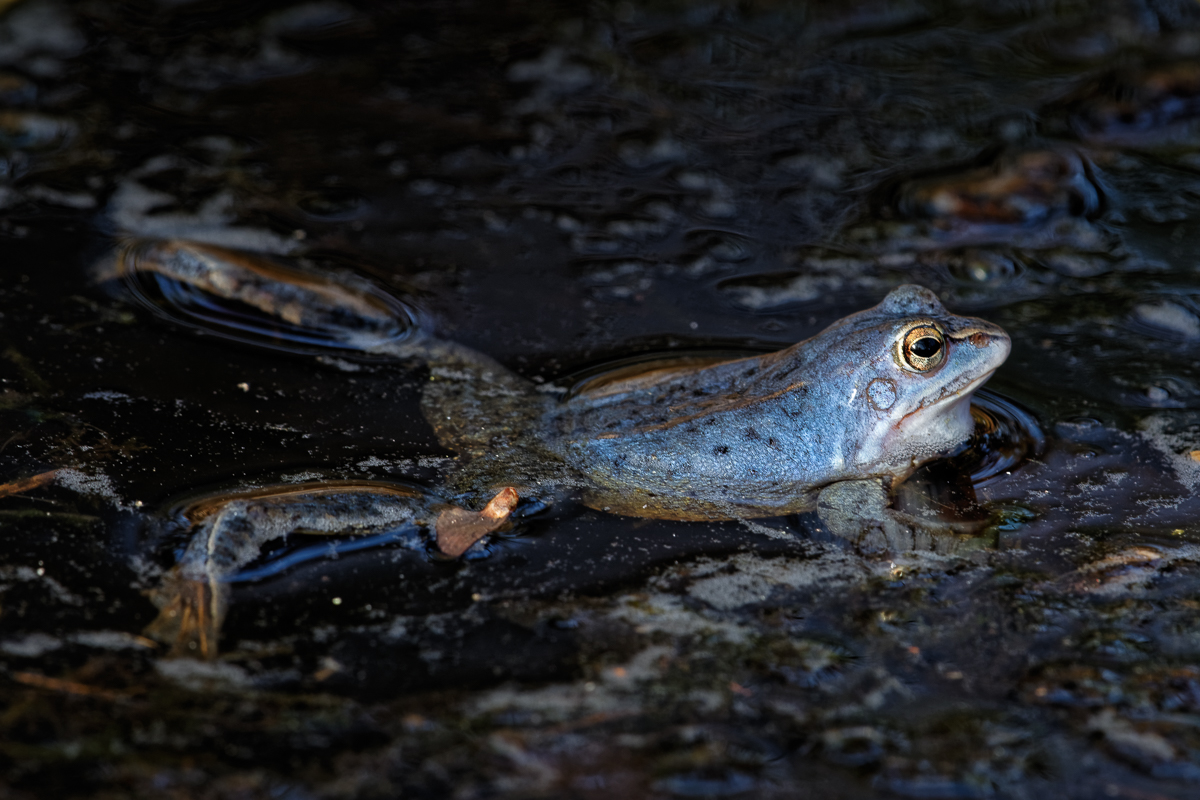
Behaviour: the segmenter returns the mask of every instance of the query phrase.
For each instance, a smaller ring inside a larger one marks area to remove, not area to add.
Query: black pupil
[[[916,356],[922,358],[930,358],[937,354],[941,347],[941,343],[938,339],[931,337],[922,337],[911,344],[911,352]]]

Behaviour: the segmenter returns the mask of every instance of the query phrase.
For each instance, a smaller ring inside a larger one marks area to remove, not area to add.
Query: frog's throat
[[[902,479],[918,467],[948,452],[969,439],[974,429],[974,423],[970,413],[970,402],[974,393],[993,373],[994,369],[978,376],[949,383],[936,397],[923,399],[920,405],[884,429],[873,445],[860,450],[855,463],[860,467]]]
[[[905,414],[890,426],[896,431],[900,431],[910,425],[912,418],[922,416],[927,412],[944,413],[952,407],[964,403],[968,403],[973,395],[997,370],[994,368],[983,374],[972,379],[959,378],[943,387],[936,397],[923,399],[918,406]]]

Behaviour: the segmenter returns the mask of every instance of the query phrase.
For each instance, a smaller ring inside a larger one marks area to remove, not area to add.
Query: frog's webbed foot
[[[504,525],[508,520],[519,499],[517,491],[512,487],[506,487],[495,495],[481,511],[475,512],[458,507],[452,507],[441,512],[436,521],[436,541],[439,550],[448,557],[458,558],[483,537]]]
[[[170,647],[168,655],[173,658],[188,657],[210,660],[217,656],[217,642],[228,604],[228,589],[224,583],[187,577],[176,567],[166,576],[161,585],[150,593],[151,599],[160,610],[159,616],[144,629],[145,635]]]
[[[858,549],[869,552],[896,552],[916,550],[950,553],[960,550],[967,536],[978,533],[979,523],[961,523],[921,517],[889,508],[889,492],[878,478],[835,483],[823,488],[818,496],[817,513],[830,532],[854,543]]]

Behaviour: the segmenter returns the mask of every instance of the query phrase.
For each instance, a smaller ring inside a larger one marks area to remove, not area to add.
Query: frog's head
[[[860,473],[903,477],[921,464],[967,441],[975,427],[969,408],[972,395],[1004,361],[1010,352],[1010,338],[1000,327],[982,320],[948,313],[934,293],[920,286],[904,285],[891,292],[879,305],[844,319],[820,335],[834,334],[833,350],[840,350],[852,379],[845,387],[845,410],[851,414],[854,439],[845,450],[847,466]]]

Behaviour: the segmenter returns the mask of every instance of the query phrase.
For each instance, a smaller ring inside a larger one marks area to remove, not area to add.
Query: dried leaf
[[[508,518],[517,503],[519,496],[514,488],[508,486],[496,494],[482,511],[474,512],[459,508],[447,509],[440,514],[436,523],[437,546],[442,553],[453,558],[459,557],[484,536],[498,529]]]

